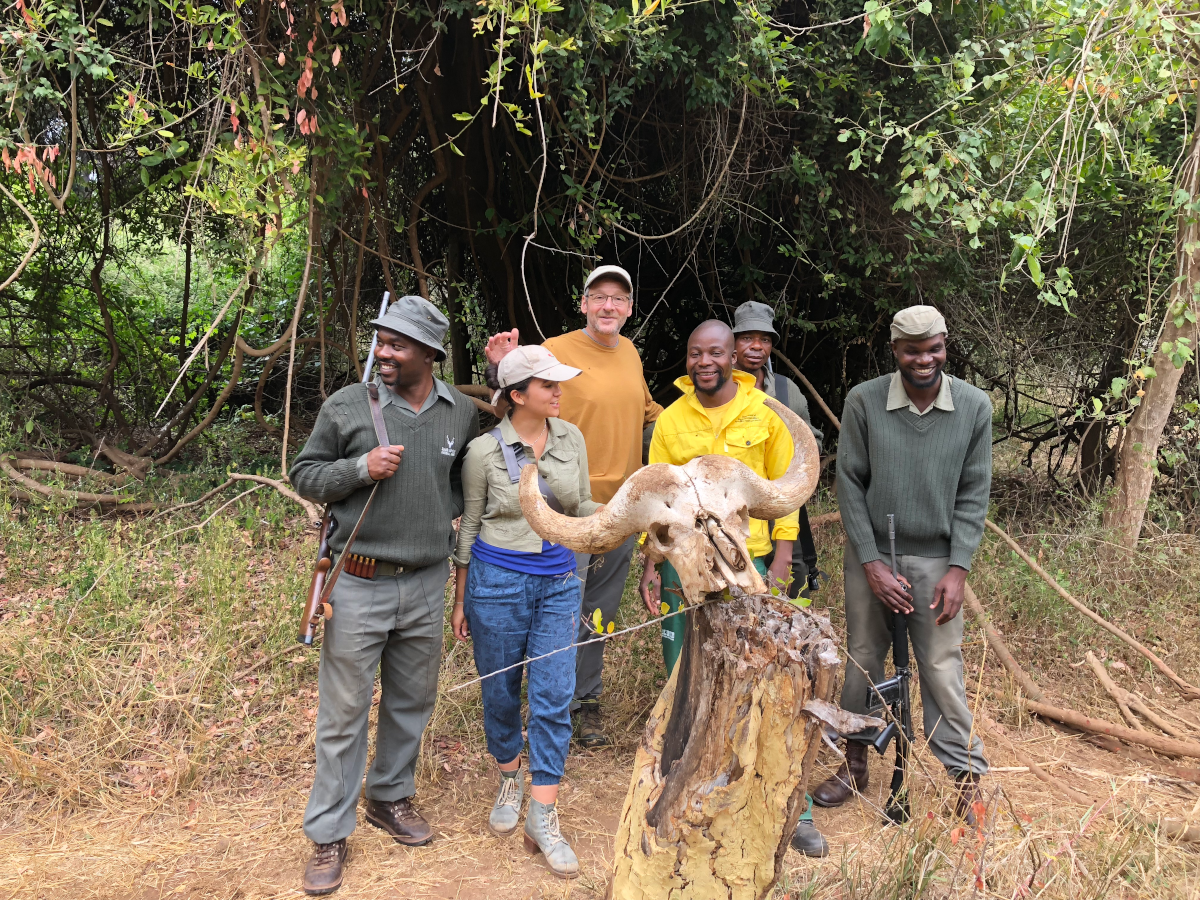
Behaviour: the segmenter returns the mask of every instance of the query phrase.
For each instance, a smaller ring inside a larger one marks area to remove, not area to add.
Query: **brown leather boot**
[[[422,846],[432,841],[432,829],[426,821],[415,809],[410,798],[405,798],[395,801],[382,801],[368,799],[364,816],[369,823],[387,832],[399,843],[409,846]]]
[[[347,840],[344,838],[335,842],[316,845],[312,856],[306,866],[303,881],[303,889],[307,895],[325,895],[335,891],[342,885],[344,865],[347,854]]]
[[[820,784],[812,793],[813,800],[817,805],[828,808],[839,807],[849,800],[855,792],[862,792],[867,788],[869,779],[867,755],[870,745],[856,741],[846,741],[846,758],[835,774]]]
[[[980,775],[973,773],[961,775],[956,781],[958,797],[956,803],[955,814],[964,821],[968,827],[974,828],[979,825],[975,810],[975,804],[982,801],[979,785]]]

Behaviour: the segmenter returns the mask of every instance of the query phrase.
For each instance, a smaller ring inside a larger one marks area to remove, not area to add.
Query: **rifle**
[[[911,816],[905,785],[907,760],[913,735],[911,716],[910,682],[911,678],[906,614],[893,613],[891,619],[895,676],[874,685],[869,689],[867,703],[873,712],[887,710],[889,722],[871,744],[883,756],[892,740],[896,742],[895,762],[885,814],[893,823],[905,823]],[[892,575],[901,584],[896,562],[895,539],[895,515],[888,513],[888,524]]]
[[[314,640],[316,627],[321,617],[330,618],[332,614],[332,607],[321,599],[323,594],[328,572],[332,566],[332,558],[328,540],[334,525],[333,515],[327,510],[321,521],[319,548],[306,603],[303,611],[298,641],[307,646],[311,646]]]
[[[336,528],[336,521],[327,507],[321,521],[319,547],[307,599],[302,614],[298,641],[307,646],[313,645],[316,628],[322,618],[331,619],[333,615],[333,608],[329,598],[376,493],[380,482],[376,482],[357,522],[349,537],[335,569],[329,544],[329,537]],[[368,384],[377,435],[382,435],[381,443],[387,445],[386,429],[383,425],[381,416],[377,417],[378,401],[375,384]],[[373,336],[365,366],[362,382],[367,385],[371,377],[378,340],[377,330]],[[380,309],[379,318],[386,313],[390,294],[385,290]]]

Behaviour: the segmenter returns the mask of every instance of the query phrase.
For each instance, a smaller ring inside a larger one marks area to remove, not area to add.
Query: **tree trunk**
[[[1158,345],[1150,361],[1156,375],[1144,381],[1144,395],[1130,420],[1121,441],[1115,493],[1104,516],[1104,524],[1115,531],[1121,544],[1130,549],[1137,546],[1156,472],[1157,453],[1163,433],[1174,405],[1185,362],[1193,359],[1200,331],[1197,327],[1200,305],[1196,292],[1200,287],[1200,260],[1196,257],[1200,231],[1196,215],[1185,206],[1180,213],[1176,238],[1177,274],[1161,329]],[[1200,195],[1200,139],[1194,137],[1179,185],[1189,194],[1189,207]]]
[[[784,855],[805,803],[806,785],[820,739],[821,718],[834,719],[841,713],[829,705],[839,661],[828,620],[765,595],[743,597],[693,608],[688,613],[688,634],[683,653],[649,718],[635,757],[634,771],[617,832],[609,900],[757,900],[767,896],[779,876]],[[857,716],[854,723],[838,722],[847,731],[863,721]]]

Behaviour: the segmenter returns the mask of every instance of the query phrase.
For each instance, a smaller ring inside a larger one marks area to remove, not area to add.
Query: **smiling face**
[[[710,321],[699,326],[689,338],[686,365],[688,374],[697,392],[709,396],[717,395],[729,381],[732,373],[734,354],[734,337],[728,326],[718,321]]]
[[[586,317],[588,330],[595,336],[616,337],[631,314],[632,308],[631,292],[629,286],[619,279],[603,277],[592,283],[581,299],[581,311]]]
[[[772,351],[773,345],[773,338],[770,333],[759,331],[738,332],[735,336],[735,346],[738,369],[752,373],[757,372],[765,367]]]
[[[910,339],[901,339],[892,342],[892,349],[902,377],[907,383],[918,389],[927,389],[937,385],[947,358],[945,334],[940,334],[932,337],[918,340]]]
[[[377,368],[381,381],[390,388],[419,383],[426,373],[431,372],[436,353],[434,349],[398,333],[385,328],[379,328],[376,355]]]
[[[560,416],[560,402],[562,391],[560,382],[534,377],[525,392],[514,391],[511,396],[515,405],[531,415],[541,418],[554,418]]]

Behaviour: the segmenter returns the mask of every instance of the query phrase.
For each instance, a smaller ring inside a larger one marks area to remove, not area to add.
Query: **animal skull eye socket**
[[[666,525],[655,525],[653,529],[652,528],[655,537],[660,544],[667,544],[669,540],[669,527]]]

